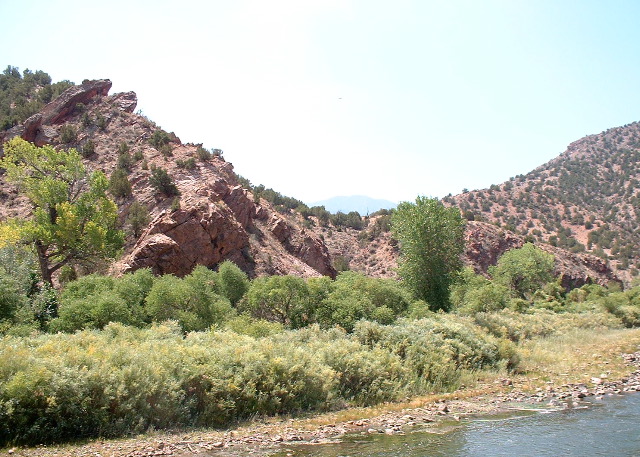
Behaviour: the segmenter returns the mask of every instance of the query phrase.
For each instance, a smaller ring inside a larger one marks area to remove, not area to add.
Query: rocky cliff
[[[136,93],[130,92],[107,96],[112,85],[110,80],[96,80],[72,87],[38,113],[1,135],[2,142],[17,135],[38,145],[52,144],[58,147],[74,147],[83,152],[86,168],[103,170],[109,177],[117,167],[126,169],[132,190],[131,195],[116,199],[124,229],[131,204],[137,200],[148,209],[150,223],[138,239],[129,233],[124,257],[111,268],[115,274],[147,267],[159,274],[187,275],[197,264],[213,268],[226,258],[232,260],[252,276],[267,274],[294,274],[302,276],[335,276],[327,248],[319,237],[303,228],[295,218],[277,213],[265,200],[254,201],[253,196],[240,186],[231,164],[218,155],[211,155],[207,160],[197,157],[202,145],[182,144],[177,136],[165,132],[145,117],[133,113],[137,103]],[[7,187],[2,195],[3,205],[2,218],[28,215],[29,208],[14,188]],[[173,180],[180,194],[178,201],[159,192],[150,184],[151,171],[154,167],[165,169]],[[151,140],[161,132],[162,146]]]

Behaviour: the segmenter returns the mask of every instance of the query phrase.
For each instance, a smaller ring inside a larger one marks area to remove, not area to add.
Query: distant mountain
[[[337,196],[325,200],[313,202],[309,204],[310,207],[317,206],[324,206],[326,210],[332,213],[336,213],[340,211],[344,213],[348,213],[352,211],[356,211],[364,216],[382,209],[391,209],[396,207],[398,204],[388,200],[371,198],[366,196],[357,195],[355,196]]]

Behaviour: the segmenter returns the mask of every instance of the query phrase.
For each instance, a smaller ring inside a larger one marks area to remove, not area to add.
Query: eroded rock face
[[[212,204],[205,208],[197,207],[171,212],[163,212],[155,218],[133,249],[123,269],[124,272],[149,267],[156,274],[172,274],[183,276],[191,272],[196,265],[214,266],[223,260],[233,252],[245,248],[248,244],[248,234],[235,219],[229,209]]]
[[[131,92],[120,93],[113,95],[112,103],[116,106],[122,111],[130,113],[133,113],[137,105],[137,96],[135,92],[129,91]]]
[[[567,290],[579,287],[586,284],[597,283],[595,284],[606,285],[611,282],[616,282],[621,283],[621,281],[605,260],[590,254],[583,253],[577,254],[550,245],[540,244],[539,248],[554,255],[555,259],[555,267],[554,274],[560,278],[562,286]]]
[[[41,112],[42,116],[42,124],[46,125],[55,124],[59,124],[65,122],[72,112],[76,109],[76,105],[80,103],[88,105],[95,96],[107,96],[112,85],[111,81],[107,79],[86,81],[79,85],[71,87],[64,92],[57,98],[45,106]]]
[[[477,273],[486,274],[489,267],[496,264],[500,256],[509,250],[519,248],[524,245],[524,239],[512,233],[489,224],[471,221],[467,223],[465,234],[465,242],[466,246],[464,255],[466,262],[472,266]]]

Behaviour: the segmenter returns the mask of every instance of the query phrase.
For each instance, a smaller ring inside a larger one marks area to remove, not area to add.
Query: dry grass
[[[599,377],[603,372],[611,379],[618,379],[629,373],[629,369],[619,354],[637,351],[640,344],[640,329],[635,329],[587,330],[577,330],[561,335],[530,340],[522,343],[519,348],[522,359],[520,366],[522,374],[519,378],[524,388],[534,389],[546,384],[557,385],[572,383],[589,382],[591,377]]]

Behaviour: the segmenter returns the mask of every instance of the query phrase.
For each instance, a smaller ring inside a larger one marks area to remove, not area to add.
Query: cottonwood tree
[[[91,264],[98,260],[114,257],[123,244],[123,233],[116,228],[118,214],[116,205],[107,195],[108,181],[104,173],[97,171],[89,174],[83,165],[80,155],[75,149],[57,150],[50,146],[38,147],[19,138],[15,138],[4,144],[4,156],[0,161],[0,166],[6,170],[6,180],[15,183],[31,202],[33,209],[33,216],[19,225],[20,238],[34,246],[43,280],[52,285],[52,275],[64,265]]]
[[[400,246],[399,273],[403,281],[418,299],[426,301],[433,310],[450,309],[449,288],[463,265],[461,257],[464,247],[464,222],[458,209],[453,207],[447,208],[435,198],[418,197],[414,203],[408,202],[401,202],[392,216],[392,231]]]

